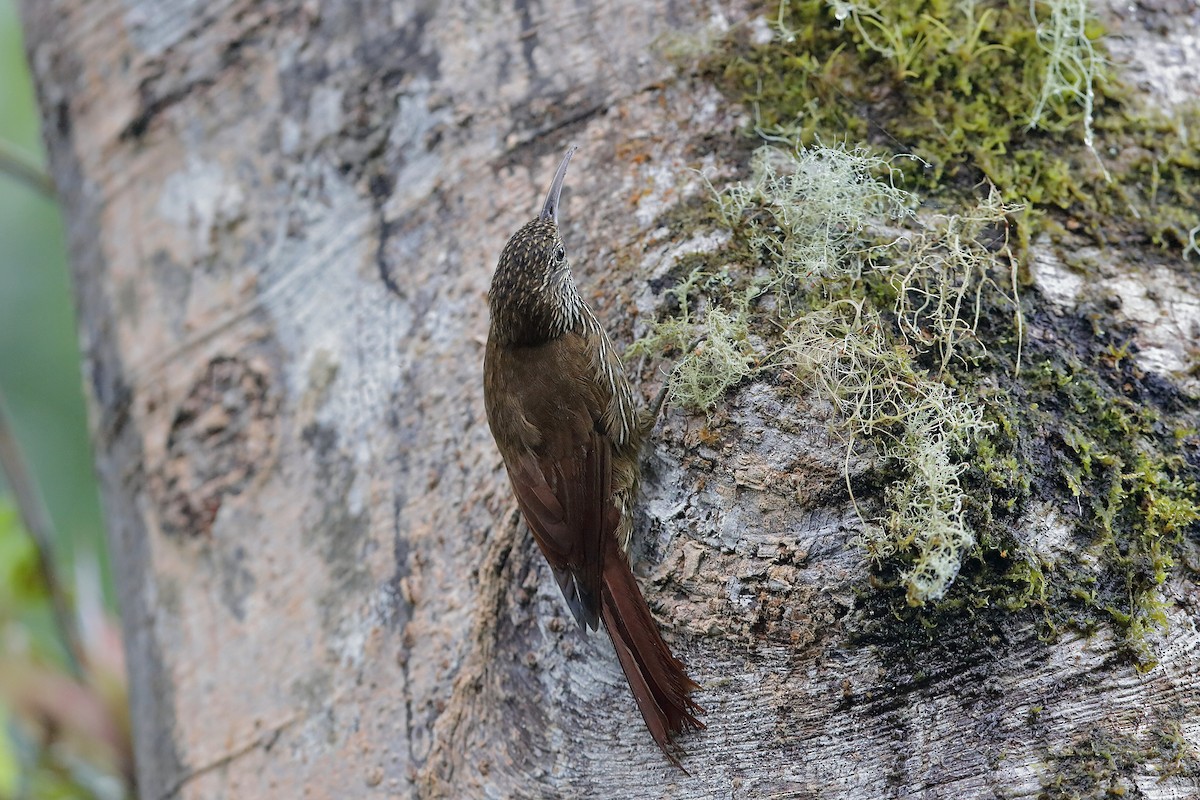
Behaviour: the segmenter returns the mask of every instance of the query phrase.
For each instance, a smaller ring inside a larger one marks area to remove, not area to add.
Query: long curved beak
[[[566,153],[559,165],[539,216],[540,219],[554,222],[557,226],[559,201],[568,165],[574,153],[579,148],[573,145]]]

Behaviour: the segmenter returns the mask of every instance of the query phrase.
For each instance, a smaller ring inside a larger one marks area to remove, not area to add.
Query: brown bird
[[[577,291],[558,228],[558,204],[566,170],[575,148],[569,149],[558,168],[540,214],[513,235],[502,251],[489,293],[491,323],[484,364],[484,397],[489,425],[508,472],[520,508],[580,627],[595,630],[602,619],[647,727],[670,761],[680,764],[670,747],[675,735],[685,727],[703,728],[696,715],[703,711],[689,696],[697,687],[664,642],[626,560],[632,529],[632,507],[638,493],[641,445],[654,419],[636,411],[631,387],[608,336]]]

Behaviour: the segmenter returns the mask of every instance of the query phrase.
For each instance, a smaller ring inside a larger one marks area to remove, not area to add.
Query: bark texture
[[[24,14],[51,159],[67,215],[94,436],[127,637],[140,789],[143,798],[326,797],[1038,797],[1069,748],[1112,739],[1146,744],[1170,721],[1191,748],[1200,747],[1199,593],[1194,582],[1171,583],[1170,633],[1154,671],[1138,675],[1104,632],[1047,643],[1021,623],[988,636],[945,630],[942,647],[916,654],[896,642],[851,643],[856,592],[867,585],[867,567],[851,543],[859,524],[842,487],[841,452],[818,408],[798,408],[768,385],[746,386],[731,401],[726,432],[714,446],[699,419],[668,413],[647,459],[636,568],[669,642],[701,685],[708,730],[683,739],[689,777],[669,766],[646,733],[606,636],[580,637],[522,523],[484,420],[480,374],[490,273],[505,238],[532,216],[564,147],[579,144],[560,217],[581,288],[619,343],[655,301],[648,284],[693,243],[674,241],[657,218],[679,198],[705,190],[692,167],[726,168],[707,140],[732,134],[743,121],[709,86],[679,77],[660,52],[663,35],[718,30],[748,13],[718,4],[622,0],[545,3],[217,0],[24,0]],[[1169,354],[1179,339],[1157,325],[1196,326],[1197,295],[1187,286],[1141,294],[1147,340]],[[1122,779],[1145,798],[1197,797],[1196,783],[1148,761],[1125,766]],[[1048,296],[1084,292],[1044,257]]]

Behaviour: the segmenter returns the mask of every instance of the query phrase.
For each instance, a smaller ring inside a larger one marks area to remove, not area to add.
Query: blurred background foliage
[[[88,439],[62,220],[52,195],[36,185],[45,167],[33,90],[21,42],[20,24],[14,0],[0,0],[0,401],[13,429],[7,432],[0,419],[0,436],[17,447],[35,491],[18,498],[19,479],[8,469],[0,471],[0,798],[124,798],[132,793],[126,682],[98,497]],[[44,549],[30,533],[29,496],[50,515]],[[65,613],[55,613],[54,591],[64,600]]]

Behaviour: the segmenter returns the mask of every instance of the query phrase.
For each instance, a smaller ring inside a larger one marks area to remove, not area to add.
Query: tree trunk
[[[729,137],[745,118],[708,84],[679,76],[661,53],[663,36],[700,34],[748,12],[689,3],[589,2],[542,4],[134,0],[25,0],[24,13],[52,163],[68,222],[92,422],[129,657],[139,790],[142,797],[1035,797],[1048,785],[1051,753],[1115,735],[1145,741],[1170,717],[1188,747],[1200,747],[1195,581],[1179,576],[1170,584],[1169,633],[1155,669],[1139,675],[1105,631],[1042,642],[1034,624],[1019,616],[989,637],[952,629],[927,653],[851,637],[869,570],[852,542],[860,523],[842,487],[842,449],[823,419],[759,383],[742,388],[729,403],[725,432],[714,446],[701,419],[670,410],[648,451],[635,569],[667,639],[698,681],[708,729],[682,739],[688,776],[669,766],[646,732],[606,636],[580,636],[520,518],[483,415],[481,373],[490,274],[504,240],[532,215],[565,147],[578,144],[560,217],[581,289],[620,345],[632,339],[634,315],[656,305],[648,283],[683,249],[659,215],[682,198],[707,191],[692,167],[730,168],[711,137]],[[1121,767],[1124,783],[1146,797],[1193,797],[1197,780],[1144,761]]]

